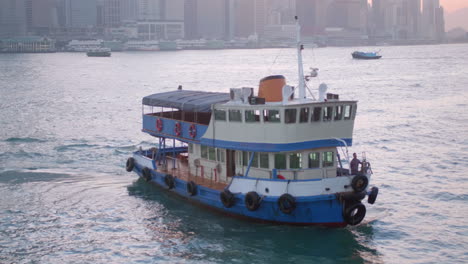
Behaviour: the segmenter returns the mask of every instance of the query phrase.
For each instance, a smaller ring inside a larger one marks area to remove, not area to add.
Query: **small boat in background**
[[[367,60],[372,59],[379,59],[383,56],[379,55],[379,52],[366,52],[356,51],[352,53],[352,57],[355,59],[363,59]]]
[[[108,48],[101,48],[97,49],[93,49],[86,52],[88,53],[86,53],[88,57],[110,57],[111,55],[111,50]]]

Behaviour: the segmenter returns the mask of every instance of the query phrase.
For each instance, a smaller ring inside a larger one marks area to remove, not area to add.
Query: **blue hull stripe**
[[[277,201],[279,197],[263,197],[260,207],[255,211],[249,211],[245,206],[244,201],[245,195],[241,194],[235,194],[235,205],[230,208],[225,208],[220,200],[220,191],[198,185],[197,195],[191,197],[187,192],[187,182],[183,180],[175,178],[175,188],[168,190],[164,180],[165,174],[151,170],[152,178],[151,182],[168,191],[174,193],[187,199],[191,202],[196,203],[223,213],[237,217],[248,218],[253,220],[298,225],[316,225],[345,226],[346,224],[342,216],[343,206],[336,197],[335,195],[325,195],[306,197],[296,197],[297,207],[291,214],[285,214],[280,211]],[[136,164],[134,170],[139,176],[142,176],[142,169],[140,165]]]
[[[228,141],[213,139],[201,138],[200,143],[204,145],[221,148],[238,150],[260,152],[274,152],[295,151],[299,150],[326,147],[333,147],[344,146],[342,142],[334,139],[329,139],[309,141],[292,143],[282,143],[278,144],[264,143],[254,143],[246,142]],[[344,140],[348,146],[352,146],[352,138],[341,139]]]

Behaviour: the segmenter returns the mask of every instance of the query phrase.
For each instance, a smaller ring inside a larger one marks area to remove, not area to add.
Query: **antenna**
[[[298,83],[299,93],[299,100],[302,100],[306,98],[305,87],[304,75],[302,58],[302,54],[303,46],[301,42],[301,30],[298,19],[298,16],[295,16],[297,33],[297,50],[298,56],[297,54],[298,62],[298,77],[299,85]]]

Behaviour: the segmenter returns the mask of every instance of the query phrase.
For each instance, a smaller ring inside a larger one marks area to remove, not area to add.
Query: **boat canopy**
[[[213,104],[229,102],[230,98],[230,94],[228,93],[207,92],[203,91],[176,90],[176,91],[155,94],[144,97],[142,101],[143,105],[152,106],[168,107],[175,108],[179,109],[183,111],[204,112],[211,112],[211,107]]]

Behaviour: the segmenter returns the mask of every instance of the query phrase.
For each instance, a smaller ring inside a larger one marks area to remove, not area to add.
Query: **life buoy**
[[[235,203],[235,199],[234,194],[233,194],[228,190],[226,189],[220,193],[220,199],[223,205],[227,208],[228,208],[232,207]]]
[[[197,194],[197,186],[195,182],[191,181],[187,183],[187,191],[190,196],[193,196]]]
[[[254,211],[258,209],[260,205],[261,200],[259,194],[258,196],[257,192],[251,191],[253,192],[248,192],[245,197],[245,200],[244,200],[246,207],[249,211]]]
[[[378,195],[379,190],[378,187],[372,187],[370,192],[368,196],[368,203],[370,204],[374,204]]]
[[[175,123],[174,132],[176,136],[180,136],[181,134],[181,124],[178,122]]]
[[[166,174],[164,178],[164,181],[168,188],[169,189],[171,189],[175,187],[175,181],[173,176],[169,174]]]
[[[281,195],[279,199],[278,200],[278,204],[279,208],[282,212],[286,214],[290,214],[295,210],[296,206],[296,202],[295,198],[291,195],[286,193],[286,194]]]
[[[196,126],[197,125],[193,124],[189,127],[189,133],[190,137],[195,138],[197,134],[197,131]]]
[[[364,191],[367,187],[369,182],[368,178],[364,175],[357,175],[352,179],[351,186],[355,192],[360,192]]]
[[[358,202],[360,203],[355,203],[345,208],[344,215],[344,220],[350,225],[356,225],[360,223],[364,218],[366,214],[366,208],[363,203]]]
[[[135,165],[135,161],[133,157],[132,157],[128,158],[128,159],[126,163],[126,171],[129,172],[133,171]]]
[[[161,132],[163,128],[163,120],[162,122],[161,118],[158,118],[156,121],[156,125],[157,131]]]
[[[151,171],[148,167],[144,167],[142,170],[142,176],[145,180],[146,181],[148,182],[151,181],[152,178]]]

